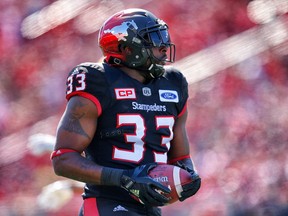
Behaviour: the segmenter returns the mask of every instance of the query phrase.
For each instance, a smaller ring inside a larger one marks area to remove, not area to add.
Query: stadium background
[[[281,216],[288,215],[288,110],[287,84],[288,66],[288,25],[286,13],[288,9],[287,0],[236,0],[174,0],[144,0],[140,1],[118,0],[21,0],[0,0],[0,175],[0,216],[65,216],[76,215],[81,202],[81,190],[76,182],[71,182],[54,175],[49,158],[57,124],[65,105],[65,79],[68,71],[78,63],[89,61],[97,61],[101,59],[101,53],[97,45],[98,28],[106,18],[121,9],[132,7],[139,7],[149,10],[168,23],[172,39],[176,46],[177,67],[187,76],[190,84],[189,116],[187,128],[191,142],[191,151],[203,180],[203,185],[198,195],[183,203],[179,203],[163,208],[163,216]]]

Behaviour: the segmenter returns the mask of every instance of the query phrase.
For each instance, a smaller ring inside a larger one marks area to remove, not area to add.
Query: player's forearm
[[[102,183],[101,182],[101,175],[102,169],[103,167],[98,165],[91,161],[83,157],[78,153],[74,152],[73,152],[66,154],[53,158],[53,165],[54,171],[57,175],[65,177],[71,179],[87,183],[98,184]]]

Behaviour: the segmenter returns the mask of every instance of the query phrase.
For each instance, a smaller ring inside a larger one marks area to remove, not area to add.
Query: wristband
[[[121,179],[123,172],[123,170],[121,169],[117,169],[106,167],[105,166],[102,170],[101,177],[101,185],[114,186],[121,186]]]

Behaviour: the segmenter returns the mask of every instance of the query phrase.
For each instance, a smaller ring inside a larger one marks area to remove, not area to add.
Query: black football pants
[[[118,201],[109,199],[101,198],[87,198],[89,199],[84,199],[84,201],[79,213],[79,216],[161,216],[161,209],[156,207],[148,207],[141,204],[137,205],[132,204],[130,203],[126,203],[122,201]]]

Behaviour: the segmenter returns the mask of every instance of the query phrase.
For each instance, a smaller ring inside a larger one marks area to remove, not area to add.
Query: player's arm
[[[182,192],[180,201],[183,201],[189,197],[190,197],[197,193],[197,192],[200,188],[201,184],[201,179],[198,174],[192,159],[190,155],[190,147],[188,138],[186,130],[186,123],[188,114],[188,110],[186,109],[183,114],[176,119],[173,131],[174,133],[174,137],[172,141],[171,142],[171,147],[168,153],[168,163],[178,166],[188,171],[191,175],[192,180],[193,180],[191,184],[185,185],[183,188],[184,191]]]
[[[88,146],[92,140],[93,137],[96,130],[98,114],[95,104],[91,101],[83,97],[77,96],[73,96],[68,102],[64,113],[58,125],[56,136],[56,143],[52,158],[54,170],[57,175],[63,176],[72,179],[88,183],[100,184],[101,174],[102,167],[85,158],[81,154]]]

